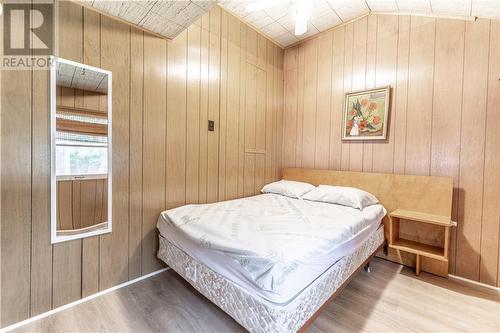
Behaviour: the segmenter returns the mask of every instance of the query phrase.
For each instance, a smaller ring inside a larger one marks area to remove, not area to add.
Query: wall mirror
[[[112,232],[112,161],[111,157],[112,145],[112,76],[111,72],[60,58],[53,57],[50,73],[51,113],[51,241],[55,243]]]

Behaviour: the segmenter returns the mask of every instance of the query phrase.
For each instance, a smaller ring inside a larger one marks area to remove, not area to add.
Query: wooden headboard
[[[422,176],[391,174],[342,171],[313,169],[291,168],[283,168],[283,179],[307,182],[316,185],[332,185],[356,187],[371,193],[376,196],[382,205],[386,208],[388,213],[398,208],[445,216],[451,219],[453,187],[453,179],[446,177]],[[442,231],[423,227],[407,226],[404,232],[417,240],[433,244],[438,238],[443,237]],[[440,275],[447,275],[449,267],[441,262],[429,260],[422,264],[422,269]],[[411,256],[401,258],[390,252],[389,259],[411,265],[413,260]],[[389,216],[385,216],[384,221],[386,239],[388,236],[388,226]]]

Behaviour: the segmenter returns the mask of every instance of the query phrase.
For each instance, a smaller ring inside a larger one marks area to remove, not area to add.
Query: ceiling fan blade
[[[280,4],[290,2],[290,0],[260,0],[249,3],[246,7],[246,11],[251,13],[252,12],[269,8],[276,6]]]

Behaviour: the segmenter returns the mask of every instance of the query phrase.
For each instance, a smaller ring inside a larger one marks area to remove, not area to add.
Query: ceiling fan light
[[[295,25],[295,34],[296,36],[300,36],[307,32],[307,20],[296,20]]]

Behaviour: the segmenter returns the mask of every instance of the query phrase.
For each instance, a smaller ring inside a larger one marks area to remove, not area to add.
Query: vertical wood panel
[[[247,196],[253,195],[255,190],[255,154],[247,152],[249,151],[256,150],[256,119],[257,99],[257,76],[258,68],[256,67],[257,61],[257,33],[253,30],[247,28],[246,51],[246,83],[247,81],[246,90],[245,120],[245,151],[244,174],[244,195]]]
[[[188,28],[187,53],[187,86],[186,125],[186,203],[197,203],[199,191],[198,185],[199,181],[199,153],[200,131],[201,126],[200,121],[200,78],[201,36],[201,27],[194,25]]]
[[[223,10],[221,17],[221,28],[220,51],[221,62],[220,69],[220,93],[219,116],[219,147],[218,151],[219,155],[218,174],[218,201],[224,200],[225,196],[226,178],[226,141],[228,124],[227,126],[227,92],[228,44],[228,14]]]
[[[95,224],[97,221],[94,220],[95,214],[96,199],[97,181],[95,180],[81,180],[80,199],[80,204],[81,208],[80,213],[80,222],[82,227],[84,228]]]
[[[277,145],[277,156],[279,156],[277,163],[277,176],[276,180],[281,179],[282,175],[282,169],[283,139],[283,118],[284,96],[284,75],[283,66],[284,52],[282,49],[278,49],[277,52],[276,62],[277,72],[276,94],[277,100],[277,134],[278,138]]]
[[[266,92],[265,119],[265,152],[266,150],[265,159],[265,175],[263,183],[268,183],[272,181],[273,177],[272,163],[273,149],[273,116],[274,112],[273,108],[274,96],[274,69],[273,62],[275,45],[271,42],[265,39],[266,45],[266,57],[264,66],[266,67]]]
[[[200,153],[199,159],[199,202],[204,204],[207,200],[207,194],[208,148],[208,133],[207,129],[208,123],[208,109],[209,93],[208,89],[209,85],[209,58],[210,54],[209,49],[209,43],[210,33],[205,26],[201,31],[200,79],[200,145],[199,149]],[[203,17],[203,21],[206,27],[209,18],[209,14],[205,14]]]
[[[254,194],[255,186],[255,154],[246,152],[256,149],[255,135],[256,131],[256,115],[255,111],[257,107],[257,67],[247,62],[246,67],[246,78],[247,82],[246,89],[245,126],[245,147],[244,182],[244,195],[249,196]],[[251,54],[252,50],[250,49],[249,53]]]
[[[396,79],[397,67],[398,43],[398,16],[381,15],[378,19],[377,32],[375,85],[376,87],[389,85],[394,88],[397,83]],[[393,172],[394,150],[395,139],[394,135],[396,112],[400,111],[395,108],[395,93],[393,89],[391,96],[391,100],[388,101],[391,114],[389,114],[388,123],[388,139],[384,142],[373,142],[373,166],[372,171],[377,172]]]
[[[160,212],[165,208],[166,194],[165,150],[166,128],[166,73],[167,45],[166,41],[144,34],[144,76],[148,80],[144,80],[143,123],[144,128],[143,137],[143,210],[142,273],[146,274],[162,267],[161,262],[155,257],[158,246],[158,233],[155,226]]]
[[[32,234],[37,237],[31,237],[31,286],[30,315],[33,316],[50,310],[52,306],[52,247],[50,241],[50,158],[49,103],[49,91],[47,83],[49,74],[48,70],[36,70],[32,72],[33,77],[32,126],[32,177],[31,212]]]
[[[247,30],[250,29],[246,26],[242,26],[240,30],[240,43],[241,47],[240,60],[240,78],[239,85],[240,93],[239,108],[240,106],[239,116],[238,141],[239,139],[238,146],[238,197],[243,197],[245,189],[245,153],[246,145],[245,141],[246,137],[245,133],[246,125],[246,101],[247,69]]]
[[[405,173],[406,157],[406,135],[407,119],[408,87],[410,40],[410,16],[399,16],[398,40],[397,76],[397,80],[394,92],[395,106],[392,115],[394,119],[394,126],[393,131],[395,140],[394,149],[394,172],[401,174]]]
[[[315,140],[315,154],[314,167],[324,169],[328,168],[329,162],[330,127],[332,74],[333,34],[331,31],[319,37],[317,73],[317,106]]]
[[[81,239],[53,245],[53,265],[52,269],[53,273],[53,308],[80,298],[81,294],[82,244]],[[59,2],[59,25],[64,27],[64,29],[59,29],[59,56],[71,60],[78,62],[83,62],[83,8],[70,2]],[[74,98],[72,103],[74,106]]]
[[[29,317],[30,291],[30,257],[31,227],[31,175],[32,171],[31,162],[31,140],[31,102],[31,71],[25,71],[2,71],[1,80],[2,85],[1,94],[2,109],[1,118],[1,154],[2,158],[1,169],[1,245],[1,252],[3,256],[1,262],[1,325],[5,326]],[[6,164],[2,161],[12,161]]]
[[[56,183],[57,185],[57,229],[72,229],[73,227],[73,181],[60,181]],[[62,204],[65,199],[67,200],[67,204]]]
[[[266,72],[259,68],[257,71],[257,82],[256,99],[257,103],[256,116],[256,150],[260,152],[255,155],[255,172],[254,193],[257,194],[263,186],[265,181],[265,157],[266,155],[265,150],[266,132],[265,134],[266,126],[266,120],[265,116],[266,110]],[[259,51],[259,59],[266,58]]]
[[[142,258],[142,253],[141,242],[143,238],[142,230],[143,214],[143,151],[143,117],[144,57],[144,34],[140,29],[131,28],[130,53],[130,161],[130,186],[129,217],[130,221],[129,228],[129,279],[138,278],[142,272],[141,264]]]
[[[353,63],[353,51],[354,27],[353,23],[349,23],[344,27],[345,31],[344,42],[344,60],[343,91],[344,93],[342,97],[343,98],[342,107],[342,117],[344,117],[345,109],[345,93],[352,91]],[[342,142],[341,149],[341,170],[349,170],[350,160],[350,143]]]
[[[500,230],[500,211],[497,206],[500,201],[500,130],[500,114],[499,110],[500,100],[499,92],[500,66],[500,26],[499,21],[491,21],[490,34],[489,68],[488,73],[487,107],[485,137],[485,155],[483,197],[482,215],[481,242],[480,281],[493,286],[498,279],[498,265],[500,258],[499,248]]]
[[[305,88],[304,84],[305,68],[305,47],[303,43],[298,46],[298,58],[297,91],[297,117],[296,140],[296,151],[295,158],[296,156],[295,167],[302,167],[303,141],[303,133],[304,111],[304,94]]]
[[[376,69],[379,49],[378,32],[378,16],[372,15],[367,17],[367,30],[366,53],[366,64],[365,87],[367,89],[375,87],[376,75]],[[373,170],[373,165],[374,143],[370,142],[363,142],[363,153],[362,171],[369,172]]]
[[[240,70],[241,46],[240,41],[241,33],[240,31],[241,25],[240,21],[229,15],[228,30],[227,55],[227,83],[233,84],[226,84],[227,91],[226,96],[227,100],[226,104],[227,110],[227,126],[225,138],[226,142],[226,147],[225,168],[225,175],[226,179],[225,188],[225,199],[232,199],[238,197],[239,148],[239,139],[240,117]]]
[[[111,70],[113,74],[112,123],[112,162],[113,166],[112,175],[112,203],[107,203],[112,205],[112,233],[100,236],[100,289],[105,289],[128,280],[128,246],[129,212],[129,144],[130,108],[129,100],[130,78],[130,28],[122,23],[106,17],[101,17],[101,40],[109,41],[101,47],[101,66],[106,69]]]
[[[266,133],[265,135],[266,127],[266,94],[267,75],[266,68],[267,53],[266,40],[262,35],[258,34],[257,37],[257,67],[256,95],[255,126],[255,149],[260,152],[264,152],[264,154],[260,153],[255,155],[255,172],[254,193],[257,194],[263,186],[265,181],[265,163]]]
[[[209,56],[208,87],[208,119],[215,121],[215,132],[208,132],[208,146],[207,151],[208,155],[207,176],[207,202],[215,202],[218,198],[218,168],[219,158],[218,154],[219,144],[219,109],[220,59],[220,53],[221,11],[220,7],[216,6],[210,12]]]
[[[304,54],[305,63],[304,76],[304,109],[303,126],[302,146],[304,147],[302,151],[302,167],[314,168],[315,158],[316,121],[317,117],[317,95],[318,65],[318,50],[319,40],[315,39],[305,45]]]
[[[354,32],[352,62],[352,78],[351,89],[354,91],[365,89],[366,75],[367,37],[367,16],[354,22]],[[349,144],[349,170],[356,171],[362,171],[363,167],[363,142],[359,141],[351,141]]]
[[[465,48],[462,108],[460,165],[459,186],[460,184],[457,240],[456,265],[456,274],[474,280],[479,280],[480,260],[482,208],[483,191],[484,152],[487,98],[488,57],[490,20],[479,20],[475,22],[467,22],[465,30]]]
[[[435,19],[431,18],[412,16],[410,22],[411,27],[410,38],[410,42],[408,90],[406,148],[406,165],[405,172],[409,174],[428,175],[430,167],[431,131],[432,114],[434,58],[435,26]],[[423,133],[429,133],[424,136]]]
[[[81,182],[79,181],[73,181],[72,184],[72,221],[73,223],[72,228],[74,229],[78,229],[82,228],[81,217]]]
[[[273,141],[272,146],[272,167],[273,169],[272,180],[277,180],[281,179],[281,166],[283,162],[283,151],[282,147],[283,133],[283,126],[282,128],[283,116],[282,107],[284,107],[284,101],[283,101],[285,90],[283,80],[277,77],[283,72],[278,70],[278,52],[281,51],[283,52],[281,56],[284,58],[284,53],[280,48],[273,46],[272,59],[271,61],[272,65],[273,78],[272,102],[272,110],[273,114],[272,119],[273,123],[272,130],[272,137]]]
[[[333,45],[332,68],[332,80],[331,103],[330,147],[329,158],[329,168],[339,170],[341,169],[342,147],[341,141],[342,133],[341,134],[342,128],[344,97],[344,62],[345,30],[343,27],[333,31]]]
[[[185,31],[168,44],[168,73],[167,96],[167,120],[166,143],[166,192],[167,196],[166,203],[167,208],[177,207],[185,203],[186,169],[186,84],[187,38],[187,32]]]
[[[283,158],[284,165],[288,167],[294,167],[296,159],[296,152],[297,114],[298,110],[297,105],[297,99],[298,93],[297,89],[298,77],[297,78],[298,69],[296,66],[296,60],[293,62],[289,60],[286,61],[288,68],[285,69],[285,96],[284,105],[285,109],[284,114],[284,121],[285,125],[284,130],[284,141],[288,143],[282,148],[284,149]],[[298,51],[298,47],[297,46],[285,50],[285,58],[290,58],[297,59]]]
[[[457,220],[457,202],[459,193],[458,184],[460,147],[460,133],[462,106],[461,100],[463,81],[463,58],[465,22],[449,20],[439,20],[436,25],[436,53],[435,57],[433,110],[432,129],[431,164],[431,175],[454,177],[454,193],[452,213],[452,219]],[[451,242],[450,266],[454,268],[455,242]],[[454,73],[454,79],[450,81],[450,73]],[[452,234],[456,236],[456,228],[452,229]],[[456,107],[449,106],[456,105]]]
[[[93,294],[99,290],[99,237],[91,237],[82,240],[82,297]],[[101,48],[100,31],[100,15],[88,9],[84,8],[83,17],[83,59],[85,64],[100,67]],[[86,95],[84,91],[83,98],[85,108],[99,109],[99,96]]]

